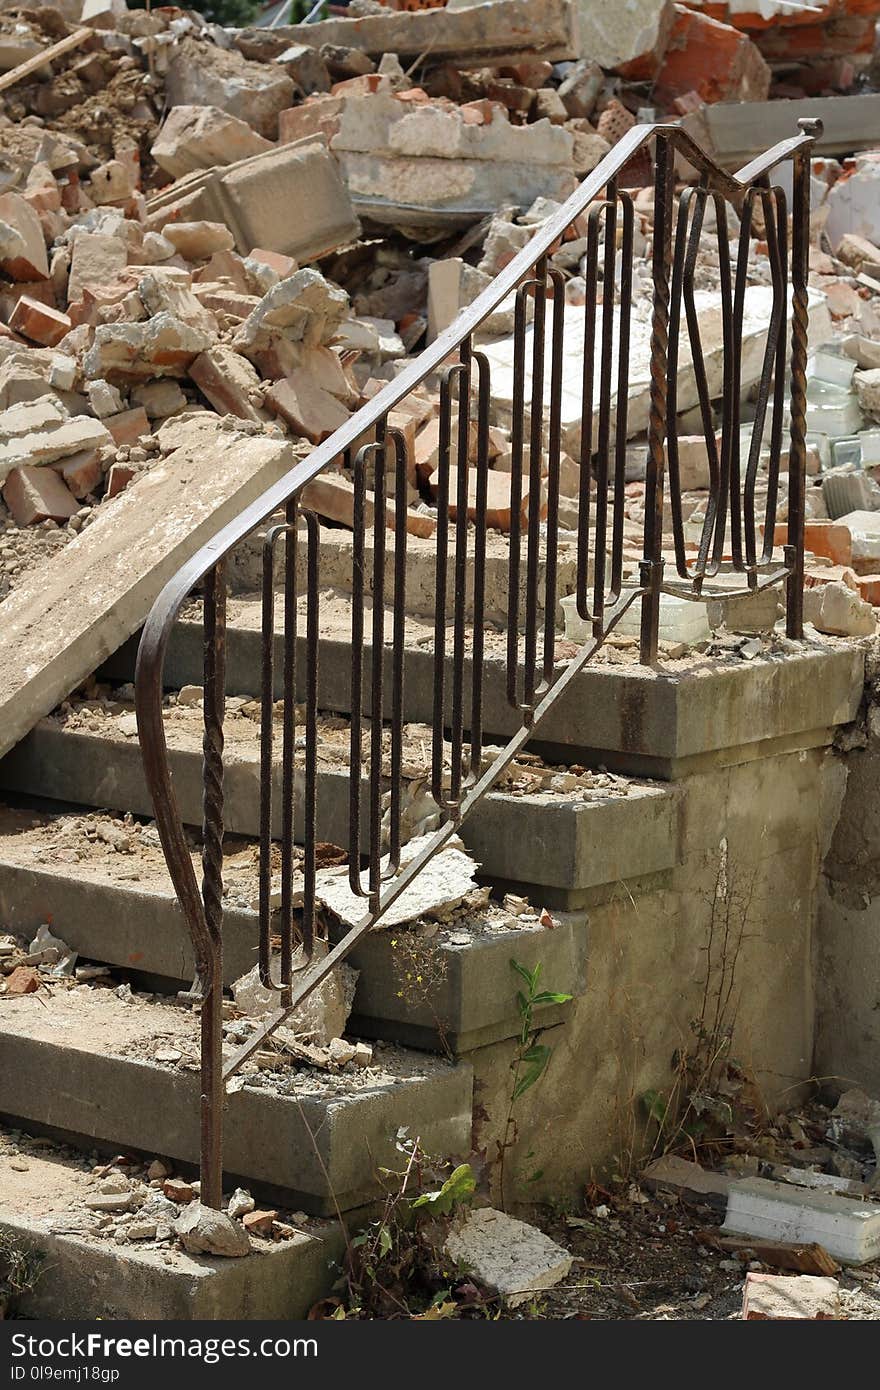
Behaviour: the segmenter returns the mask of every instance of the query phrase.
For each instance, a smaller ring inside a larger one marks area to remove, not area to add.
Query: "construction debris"
[[[473,1274],[484,1284],[497,1292],[508,1307],[515,1307],[529,1301],[536,1295],[560,1283],[570,1271],[573,1261],[569,1253],[536,1228],[490,1207],[485,1207],[470,1212],[452,1229],[445,1243],[445,1252],[462,1270]]]
[[[836,1279],[801,1275],[794,1278],[751,1272],[747,1274],[744,1288],[742,1317],[746,1320],[826,1320],[840,1318],[839,1286]]]

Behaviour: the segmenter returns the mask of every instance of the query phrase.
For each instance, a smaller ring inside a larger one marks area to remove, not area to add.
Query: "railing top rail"
[[[462,310],[451,325],[411,363],[326,440],[219,531],[169,580],[157,599],[144,627],[155,642],[193,588],[223,556],[357,441],[372,426],[395,407],[446,360],[512,292],[572,223],[640,150],[661,135],[708,181],[709,186],[734,203],[750,186],[811,143],[821,131],[820,121],[800,120],[800,134],[780,142],[732,175],[715,164],[681,127],[660,123],[633,127],[471,305]]]

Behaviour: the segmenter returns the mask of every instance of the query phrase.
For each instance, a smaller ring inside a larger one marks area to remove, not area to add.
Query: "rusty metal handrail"
[[[628,608],[641,599],[641,660],[655,661],[663,574],[663,479],[668,448],[672,527],[680,591],[697,598],[722,565],[730,522],[733,566],[749,589],[785,582],[789,636],[802,634],[809,153],[820,124],[800,121],[801,131],[732,175],[718,168],[679,127],[658,125],[633,128],[488,287],[423,353],[328,439],[213,537],[166,585],[146,620],[137,656],[136,697],[139,736],[161,844],[192,941],[202,999],[202,1201],[217,1207],[221,1196],[223,1082],[356,945],[445,843],[499,777]],[[222,1068],[222,928],[223,724],[225,689],[225,559],[232,549],[282,508],[286,518],[264,542],[260,853],[260,975],[279,995],[279,1007]],[[314,961],[319,525],[298,503],[304,486],[342,457],[353,468],[355,481],[349,861],[352,890],[365,898],[365,915],[325,957]],[[402,438],[387,425],[388,412],[435,372],[441,373],[435,673],[431,788],[445,821],[414,860],[400,870],[406,471]],[[482,760],[482,609],[485,575],[490,363],[472,342],[479,325],[512,294],[515,302],[507,680],[507,700],[521,718],[520,727],[487,769]],[[560,237],[588,210],[576,599],[579,614],[592,625],[593,638],[560,674],[554,660],[563,336],[566,307],[564,285],[547,261]],[[650,402],[643,555],[637,587],[623,587],[624,486],[633,206],[616,179],[634,155],[655,143]],[[173,788],[162,717],[164,661],[171,632],[185,599],[204,582],[203,879],[199,890]],[[759,203],[770,250],[773,306],[759,391],[760,428],[774,389],[765,541],[758,551],[754,497],[761,429],[756,430],[743,485],[740,481],[736,353],[731,334],[742,306],[752,210]],[[710,496],[696,562],[688,567],[681,514],[674,432],[669,431],[669,396],[673,401],[682,303],[685,310],[709,452]],[[724,424],[720,457],[716,451],[692,291],[693,268],[708,200],[715,204],[725,326]],[[297,532],[303,521],[307,550],[304,905],[300,930],[306,965],[294,971],[292,901]],[[273,822],[274,558],[283,538],[285,590],[281,813],[282,879],[280,979],[271,978],[270,854]],[[393,450],[395,495],[389,836],[384,835],[381,815],[387,462]],[[364,700],[365,511],[368,473],[373,481],[373,613],[370,679],[369,817],[362,826],[362,712]],[[791,375],[788,530],[784,567],[772,568],[785,368]],[[677,152],[699,173],[699,187],[685,192],[673,234],[674,157]],[[792,162],[794,191],[790,268],[787,209],[768,176],[783,160]],[[452,681],[445,685],[449,531],[454,537]],[[466,588],[473,581],[473,637],[470,711],[465,713]],[[731,280],[725,203],[743,212],[737,274]],[[547,317],[551,315],[549,433],[544,429]],[[618,309],[616,413],[613,422],[611,357]],[[547,532],[542,538],[539,505],[547,460]],[[530,400],[525,399],[530,306],[533,310]],[[601,341],[597,348],[599,257],[603,263]],[[594,449],[594,363],[599,360],[598,425]],[[791,352],[785,344],[789,277],[792,291]],[[377,439],[352,458],[352,447],[370,430]],[[525,471],[529,490],[528,520],[520,526]],[[477,408],[476,446],[470,440],[471,401]],[[366,838],[367,885],[359,866]],[[447,727],[451,751],[449,775],[445,769]]]

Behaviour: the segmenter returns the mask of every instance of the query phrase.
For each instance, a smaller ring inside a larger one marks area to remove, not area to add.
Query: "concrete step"
[[[679,862],[678,788],[591,772],[563,773],[565,790],[540,789],[552,774],[521,760],[509,772],[506,790],[489,793],[464,824],[460,835],[490,882],[522,887],[542,905],[574,909],[585,906],[601,885],[656,874]],[[114,701],[74,703],[65,712],[42,721],[0,764],[0,785],[6,790],[55,800],[148,816],[152,814],[131,707]],[[229,833],[254,836],[259,834],[259,727],[249,712],[232,706],[226,719],[225,824]],[[317,796],[317,838],[346,846],[348,835],[348,722],[337,717],[322,724]],[[202,824],[201,709],[176,705],[168,710],[166,728],[178,804],[186,824]],[[410,731],[406,757],[412,811],[403,819],[412,835],[426,775],[422,752],[430,747],[429,732]],[[303,833],[300,777],[296,777],[295,834]],[[276,762],[275,811],[281,802],[281,762]]]
[[[707,658],[694,650],[675,660],[663,650],[655,669],[639,666],[636,641],[612,637],[547,714],[532,746],[561,760],[567,758],[629,774],[674,780],[710,758],[730,765],[755,755],[772,740],[796,741],[799,747],[824,740],[831,726],[854,719],[863,686],[864,658],[857,648],[823,638],[795,645],[776,638],[748,662],[734,652]],[[344,593],[322,593],[318,691],[320,708],[348,714],[351,703],[351,609]],[[260,695],[261,607],[256,595],[232,597],[228,608],[227,686],[238,695]],[[403,717],[412,722],[432,722],[434,694],[433,625],[427,618],[408,617]],[[502,626],[486,625],[482,715],[487,736],[505,739],[519,728],[519,719],[506,700],[505,634]],[[203,682],[201,606],[194,600],[172,633],[166,668],[169,689]],[[132,680],[138,639],[133,639],[104,666],[104,674],[122,682]],[[283,602],[279,594],[275,651],[276,697],[281,696]],[[578,648],[558,638],[559,672]],[[470,635],[466,641],[465,679],[467,692],[471,683]],[[301,637],[298,643],[299,680],[303,680],[305,648]],[[385,682],[391,688],[391,649],[385,649]],[[386,609],[385,631],[390,638],[391,611]],[[447,691],[451,677],[451,661],[446,661]],[[369,651],[369,615],[366,621],[367,655]]]
[[[29,940],[43,922],[83,957],[142,975],[164,977],[168,990],[190,984],[194,967],[189,939],[176,904],[155,829],[135,820],[128,826],[107,814],[72,812],[57,814],[4,806],[0,808],[0,920],[6,929]],[[555,913],[552,931],[540,926],[540,903],[527,922],[496,905],[455,915],[452,921],[374,932],[349,959],[360,973],[349,1027],[354,1033],[444,1052],[462,1053],[516,1034],[520,1026],[509,959],[514,958],[532,968],[541,960],[548,977],[565,980],[568,993],[584,992],[587,928],[586,913]],[[257,960],[257,847],[255,841],[229,838],[225,847],[224,975],[227,986],[251,969]],[[550,1005],[539,1010],[539,1022],[545,1027],[564,1019],[567,1007]]]
[[[343,1241],[338,1222],[298,1218],[295,1233],[280,1241],[252,1237],[252,1251],[246,1258],[230,1259],[188,1255],[171,1240],[116,1241],[112,1223],[85,1205],[98,1192],[98,1179],[91,1174],[97,1154],[86,1156],[67,1146],[0,1127],[0,1237],[7,1237],[36,1262],[36,1280],[14,1301],[13,1315],[25,1319],[103,1320],[303,1319],[314,1302],[327,1293],[337,1275]],[[147,1176],[143,1169],[127,1167],[123,1172],[143,1181]]]
[[[153,996],[119,996],[111,987],[61,982],[48,990],[3,1000],[0,1016],[0,1115],[91,1147],[96,1141],[150,1156],[158,1153],[177,1162],[197,1164],[199,1151],[199,1018],[189,1005]],[[370,1068],[329,1073],[283,1055],[271,1071],[246,1062],[242,1087],[225,1096],[225,1173],[264,1192],[282,1194],[289,1205],[320,1216],[360,1206],[377,1195],[376,1171],[397,1161],[394,1139],[400,1126],[420,1135],[427,1152],[450,1155],[468,1152],[470,1141],[473,1077],[468,1062],[450,1063],[390,1045],[376,1045]],[[164,1049],[182,1054],[175,1063],[155,1060]]]

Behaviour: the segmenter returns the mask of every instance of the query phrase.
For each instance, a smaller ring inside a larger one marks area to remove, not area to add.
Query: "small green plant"
[[[535,1085],[546,1072],[553,1051],[551,1047],[539,1041],[542,1030],[535,1027],[533,1011],[540,1006],[570,1002],[572,994],[539,988],[543,967],[539,961],[532,970],[512,958],[509,965],[526,987],[517,989],[516,1000],[520,1026],[515,1054],[511,1063],[512,1079],[506,1123],[501,1138],[497,1141],[499,1168],[499,1188],[502,1208],[506,1210],[505,1175],[505,1161],[507,1153],[518,1141],[518,1129],[514,1110],[521,1097]],[[540,1174],[534,1174],[530,1181],[536,1181]]]
[[[457,1316],[461,1306],[480,1306],[483,1293],[451,1266],[443,1248],[452,1218],[472,1200],[477,1183],[470,1164],[437,1163],[424,1153],[418,1139],[412,1140],[400,1132],[395,1145],[407,1161],[402,1171],[384,1168],[378,1172],[387,1192],[380,1215],[349,1242],[345,1271],[348,1317],[401,1317],[433,1320]],[[336,1311],[334,1317],[347,1316]]]

